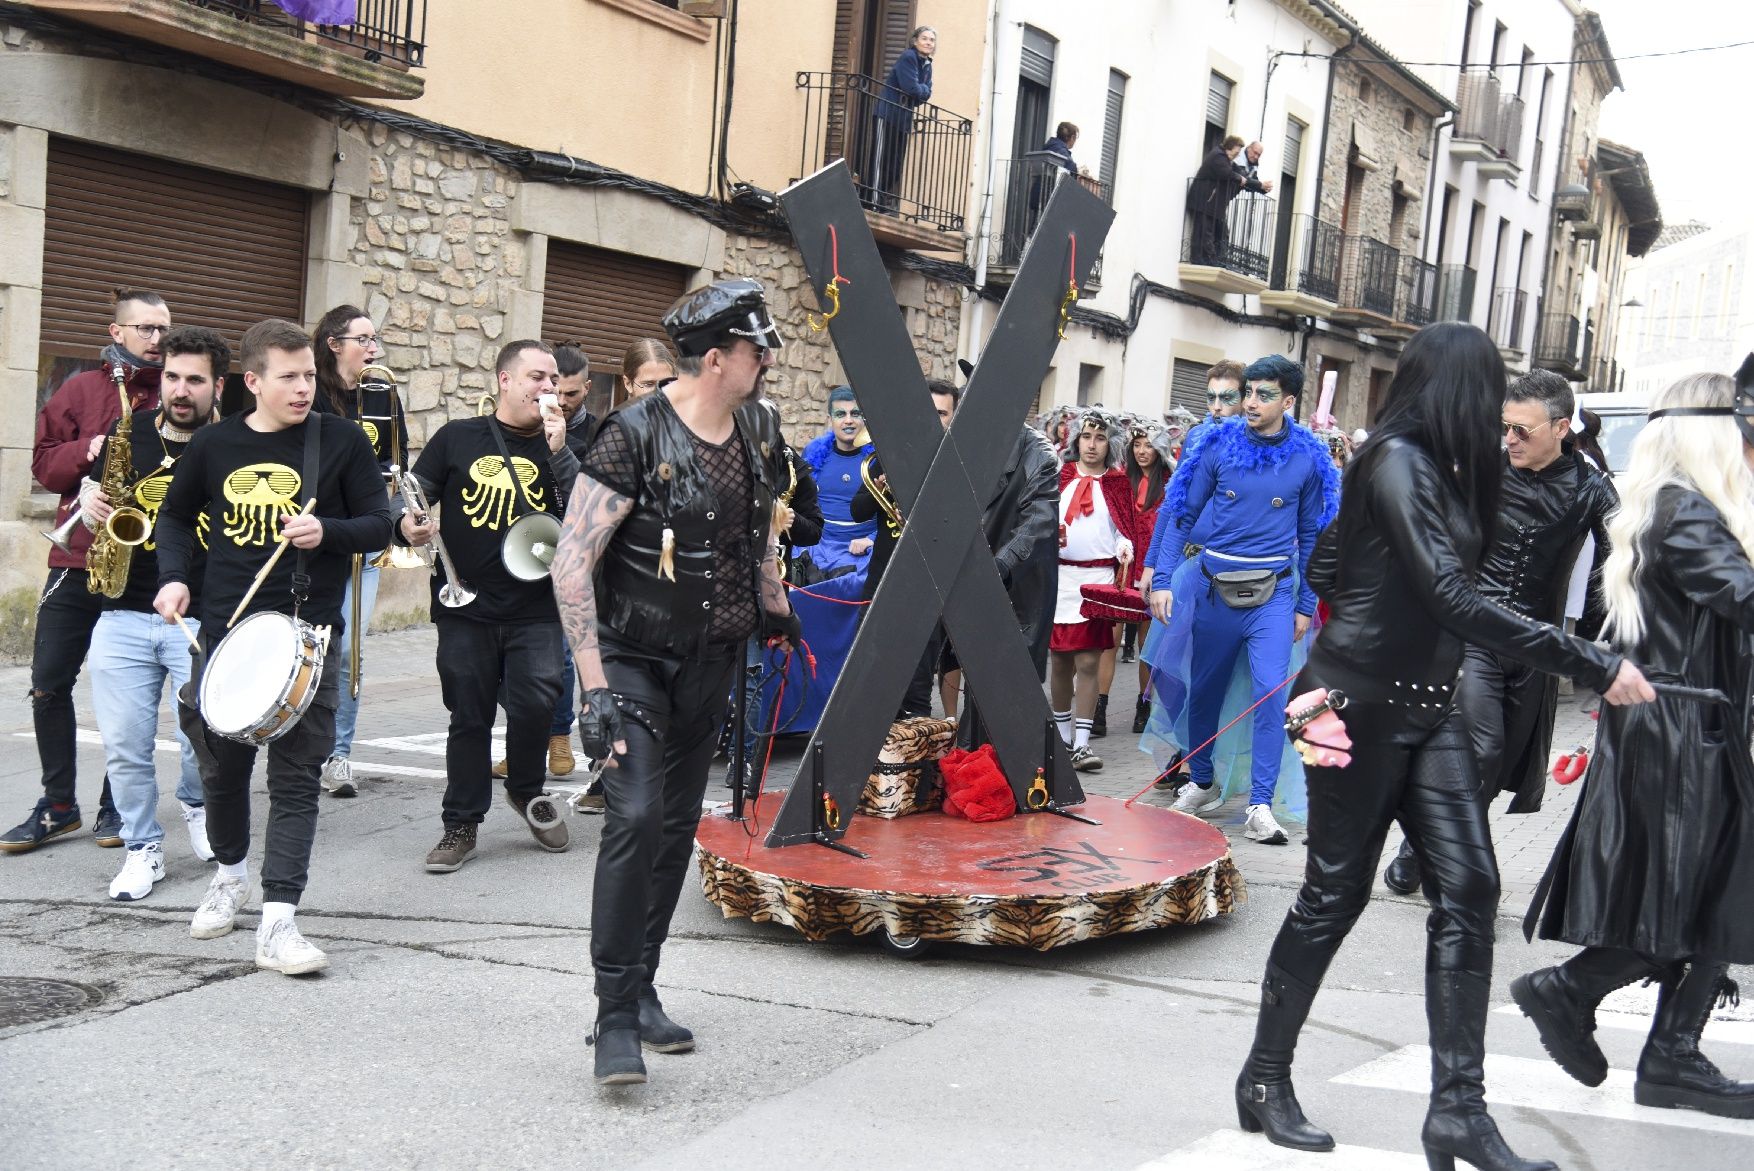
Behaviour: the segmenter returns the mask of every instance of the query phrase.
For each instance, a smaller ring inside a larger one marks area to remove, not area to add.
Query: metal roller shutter
[[[661,318],[685,291],[692,269],[675,264],[553,239],[549,240],[542,327],[544,340],[579,343],[591,360],[592,388],[587,408],[599,414],[607,409],[611,383],[619,374],[624,352],[634,341],[647,336],[667,340]]]
[[[1210,367],[1206,364],[1189,360],[1175,359],[1173,365],[1172,382],[1170,390],[1170,406],[1180,406],[1192,412],[1196,418],[1204,418],[1207,413],[1208,405],[1206,398],[1207,388],[1206,370]]]
[[[164,297],[176,322],[218,329],[235,349],[243,330],[267,317],[302,321],[309,198],[300,190],[56,137],[48,150],[41,348],[50,357],[94,359],[112,319],[112,287],[119,285],[155,290]]]

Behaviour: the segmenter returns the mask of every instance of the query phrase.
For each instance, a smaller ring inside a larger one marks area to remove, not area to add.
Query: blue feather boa
[[[1323,504],[1320,525],[1324,528],[1338,512],[1341,478],[1332,461],[1325,443],[1308,428],[1288,418],[1284,421],[1291,434],[1282,443],[1259,443],[1250,437],[1245,420],[1238,417],[1215,421],[1201,429],[1191,445],[1184,448],[1182,458],[1165,497],[1166,516],[1180,520],[1186,507],[1191,471],[1203,458],[1220,459],[1225,465],[1245,471],[1277,469],[1299,456],[1307,456],[1317,469],[1322,482]],[[1189,526],[1197,519],[1189,517],[1185,520]]]
[[[818,436],[810,441],[801,452],[801,457],[812,469],[813,474],[819,474],[829,457],[835,450],[834,437],[832,431]],[[873,444],[866,444],[858,451],[859,456],[869,455],[874,449]]]

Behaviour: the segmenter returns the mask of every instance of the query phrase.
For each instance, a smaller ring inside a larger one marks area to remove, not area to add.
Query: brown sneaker
[[[508,765],[506,759],[501,759],[492,766],[492,775],[496,778],[503,779],[508,776]]]
[[[425,865],[426,871],[436,873],[453,872],[459,869],[476,848],[477,826],[473,824],[446,826],[440,841],[427,855]]]
[[[507,793],[508,803],[524,817],[537,844],[549,852],[563,852],[569,848],[570,836],[559,802],[545,792],[531,798]]]
[[[571,743],[571,735],[552,735],[549,740],[547,769],[549,773],[555,776],[568,776],[575,770],[576,762]]]

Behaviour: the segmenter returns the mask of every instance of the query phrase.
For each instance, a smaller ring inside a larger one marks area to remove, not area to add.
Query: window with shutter
[[[874,76],[883,79],[896,60],[909,45],[914,23],[916,3],[912,0],[881,0],[879,18],[878,36],[880,51],[878,59],[875,63]]]
[[[1213,72],[1210,77],[1206,116],[1207,122],[1221,129],[1228,127],[1228,118],[1234,83],[1220,74]]]
[[[68,375],[94,364],[113,316],[113,288],[118,285],[154,290],[165,298],[174,322],[216,328],[236,351],[243,330],[267,317],[281,317],[302,323],[309,197],[301,190],[61,138],[51,138],[47,158],[40,351],[41,401]]]
[[[1173,365],[1169,407],[1183,407],[1194,414],[1196,418],[1204,418],[1208,411],[1206,373],[1209,366],[1203,363],[1181,359],[1175,359]]]
[[[586,407],[599,417],[610,408],[612,396],[619,394],[618,381],[624,352],[635,340],[651,336],[669,343],[661,320],[672,304],[685,292],[691,271],[688,267],[551,238],[548,248],[542,329],[543,338],[551,342],[566,341],[581,345],[590,360],[591,386]]]
[[[1110,185],[1115,181],[1127,76],[1120,71],[1110,69],[1105,111],[1104,135],[1100,160],[1100,180]]]
[[[1285,143],[1282,154],[1281,169],[1283,174],[1294,176],[1298,174],[1305,130],[1304,124],[1294,118],[1288,118],[1285,133]]]
[[[1020,72],[1022,77],[1042,86],[1051,87],[1056,50],[1056,42],[1054,38],[1039,30],[1026,25],[1023,30],[1023,41],[1020,60]]]

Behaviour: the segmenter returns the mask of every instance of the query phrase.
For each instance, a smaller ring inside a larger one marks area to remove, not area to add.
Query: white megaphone
[[[538,581],[548,576],[561,533],[561,523],[552,515],[545,512],[533,512],[520,518],[509,527],[502,543],[502,560],[509,573],[522,581]]]

